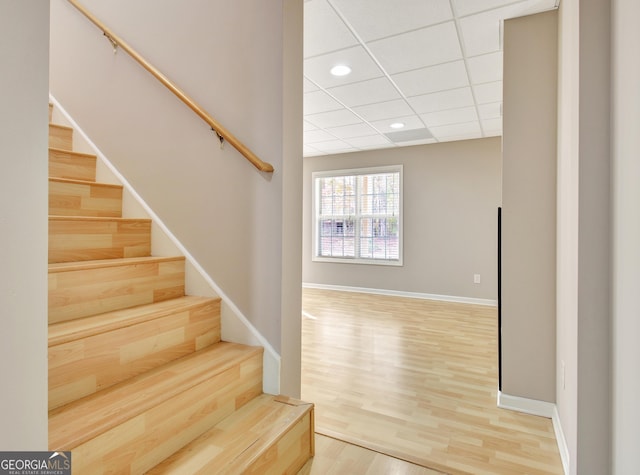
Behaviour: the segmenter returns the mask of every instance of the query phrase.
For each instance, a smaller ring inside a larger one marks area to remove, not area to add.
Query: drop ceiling
[[[496,136],[502,134],[502,20],[545,11],[557,7],[557,0],[306,0],[304,14],[304,156],[311,156]],[[329,71],[336,65],[348,65],[352,72],[345,76],[333,76]]]

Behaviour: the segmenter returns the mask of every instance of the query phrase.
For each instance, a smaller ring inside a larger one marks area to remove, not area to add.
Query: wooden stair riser
[[[71,151],[73,148],[73,129],[69,127],[53,124],[49,124],[49,147],[54,148]]]
[[[96,168],[97,156],[80,153],[54,148],[49,148],[49,177],[76,180],[95,182],[96,178]]]
[[[49,215],[64,216],[109,217],[122,217],[122,186],[91,182],[60,179],[49,179]]]
[[[78,446],[65,448],[73,451],[73,464],[75,473],[90,473],[95,474],[118,473],[143,474],[167,457],[192,441],[247,402],[261,393],[262,385],[262,355],[258,354],[240,365],[227,370],[217,376],[183,392]]]
[[[209,301],[138,323],[102,333],[49,347],[49,410],[58,407],[88,395],[211,345],[220,341],[220,299],[211,299]]]
[[[150,256],[151,250],[151,221],[146,219],[99,218],[49,217],[49,263],[88,261],[93,260]]]
[[[68,267],[63,264],[51,264],[49,268],[49,323],[55,323],[150,303],[159,302],[184,295],[184,258],[165,258],[163,259],[136,260],[132,263],[83,268],[81,265]]]
[[[272,445],[249,463],[246,469],[241,472],[248,475],[268,475],[295,474],[299,471],[309,458],[313,456],[313,444],[312,440],[313,436],[312,425],[313,415],[313,411],[309,411],[300,419]],[[239,473],[236,471],[227,471],[229,475],[233,473]]]

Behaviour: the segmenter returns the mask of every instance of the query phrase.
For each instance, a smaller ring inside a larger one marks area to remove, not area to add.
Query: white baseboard
[[[309,283],[303,283],[303,288],[311,288],[349,292],[367,293],[371,294],[403,297],[430,300],[434,300],[470,304],[489,306],[497,306],[497,300],[465,297],[445,295],[412,292],[392,290],[359,287],[332,285]]]
[[[150,207],[140,196],[126,179],[92,141],[54,97],[50,94],[50,101],[74,130],[83,137],[86,143],[104,164],[135,200],[157,227],[173,244],[195,270],[204,283],[212,289],[215,294],[220,297],[223,303],[221,312],[222,328],[222,338],[228,341],[251,345],[258,345],[264,347],[263,360],[263,392],[271,394],[280,394],[280,378],[281,360],[280,356],[267,340],[260,333],[234,303],[227,296]]]
[[[554,405],[554,412],[552,418],[553,425],[556,438],[561,459],[563,465],[564,473],[566,475],[570,475],[570,456],[569,451],[561,424],[558,411],[556,405]]]
[[[556,409],[554,403],[505,394],[498,390],[497,406],[501,408],[521,412],[528,414],[544,417],[551,419]]]
[[[563,433],[559,416],[556,404],[548,402],[504,394],[499,390],[497,400],[497,406],[504,409],[512,410],[551,419],[553,424],[554,431],[565,475],[569,475],[570,471],[570,461],[568,447]]]

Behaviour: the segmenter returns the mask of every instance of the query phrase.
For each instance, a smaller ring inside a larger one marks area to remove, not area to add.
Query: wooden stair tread
[[[152,469],[146,474],[206,474],[215,472],[219,474],[244,473],[261,456],[299,421],[306,414],[313,411],[313,404],[281,396],[262,394],[223,420],[211,429]],[[309,452],[313,452],[311,439]]]
[[[213,301],[220,301],[220,298],[214,298],[194,296],[185,296],[174,299],[110,312],[102,314],[53,324],[49,325],[48,343],[50,347],[124,327],[135,325],[143,322],[163,317],[179,310],[184,310]]]
[[[132,218],[114,217],[92,216],[76,216],[54,215],[49,215],[49,221],[73,221],[83,223],[81,222],[91,223],[89,222],[106,223],[110,222],[125,223],[151,223],[153,220],[146,218]]]
[[[87,180],[73,179],[71,178],[57,177],[52,176],[48,178],[50,182],[64,183],[85,185],[89,185],[96,186],[114,188],[121,189],[124,187],[121,185],[108,183],[98,182]]]
[[[49,274],[54,273],[94,269],[127,265],[132,265],[146,263],[158,263],[180,261],[184,261],[185,260],[184,256],[173,256],[169,257],[136,257],[128,258],[106,259],[78,262],[50,263],[49,265]]]
[[[85,157],[91,159],[95,159],[98,157],[94,154],[86,153],[63,149],[55,147],[49,146],[48,149],[51,152],[58,152],[65,155],[79,157]]]
[[[69,450],[95,437],[176,395],[184,392],[246,359],[263,352],[262,348],[226,342],[221,342],[179,359],[96,393],[53,410],[49,412],[49,448]]]
[[[64,130],[69,131],[73,131],[73,129],[72,127],[54,123],[49,123],[49,127]]]

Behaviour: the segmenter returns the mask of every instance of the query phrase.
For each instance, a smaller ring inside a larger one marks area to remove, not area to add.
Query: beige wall
[[[500,204],[501,156],[501,138],[490,138],[428,145],[369,151],[338,155],[304,158],[303,245],[303,281],[308,284],[335,285],[493,300],[497,300],[497,209]],[[403,267],[319,262],[312,262],[312,175],[314,171],[378,166],[402,164],[404,180],[404,263]],[[481,274],[481,284],[473,284],[473,274]]]
[[[557,11],[550,12],[504,21],[503,155],[502,292],[502,391],[506,394],[551,402],[555,401],[555,283],[556,210],[557,52]]]
[[[281,317],[286,296],[300,288],[300,263],[289,255],[283,263],[283,233],[300,230],[300,217],[283,202],[283,194],[302,173],[293,161],[300,158],[301,146],[283,126],[301,119],[301,94],[285,103],[285,85],[301,76],[301,61],[284,63],[284,2],[225,1],[221,0],[168,2],[112,0],[86,0],[85,6],[181,87],[250,148],[276,168],[273,175],[259,173],[227,143],[222,151],[210,128],[121,51],[115,53],[103,35],[64,0],[52,0],[51,92],[189,251],[231,301],[277,351],[281,350]],[[300,14],[287,19],[302,23]],[[296,304],[288,304],[287,316]]]
[[[2,172],[0,176],[0,229],[2,234],[0,252],[0,320],[2,327],[0,334],[0,450],[47,450],[47,202],[48,82],[49,2],[25,2],[21,0],[0,0],[0,90],[2,94],[0,112],[0,151],[2,158]]]
[[[284,53],[283,76],[284,92],[283,116],[284,152],[283,195],[282,204],[283,208],[282,255],[283,275],[282,279],[281,382],[280,392],[295,397],[300,397],[301,371],[301,305],[302,239],[301,233],[302,219],[302,161],[300,157],[302,146],[302,72],[303,3],[299,0],[285,0],[284,5],[283,45]]]
[[[613,44],[612,69],[612,160],[613,238],[612,283],[613,287],[612,330],[612,455],[613,466],[611,472],[615,475],[637,473],[640,468],[640,452],[637,445],[640,440],[640,406],[637,401],[640,390],[640,372],[637,365],[640,360],[640,345],[637,340],[640,333],[640,300],[637,295],[640,284],[640,178],[640,88],[640,56],[637,49],[640,44],[640,31],[637,22],[640,17],[640,3],[636,0],[613,0],[612,5],[612,40]]]
[[[559,366],[558,379],[563,380],[562,367],[564,362],[564,383],[557,386],[558,411],[569,449],[570,474],[594,474],[611,473],[611,414],[610,410],[611,380],[610,313],[611,250],[610,121],[610,2],[606,0],[564,0],[561,5],[560,24],[560,54],[561,64],[559,94],[558,217],[558,257],[557,354]]]

